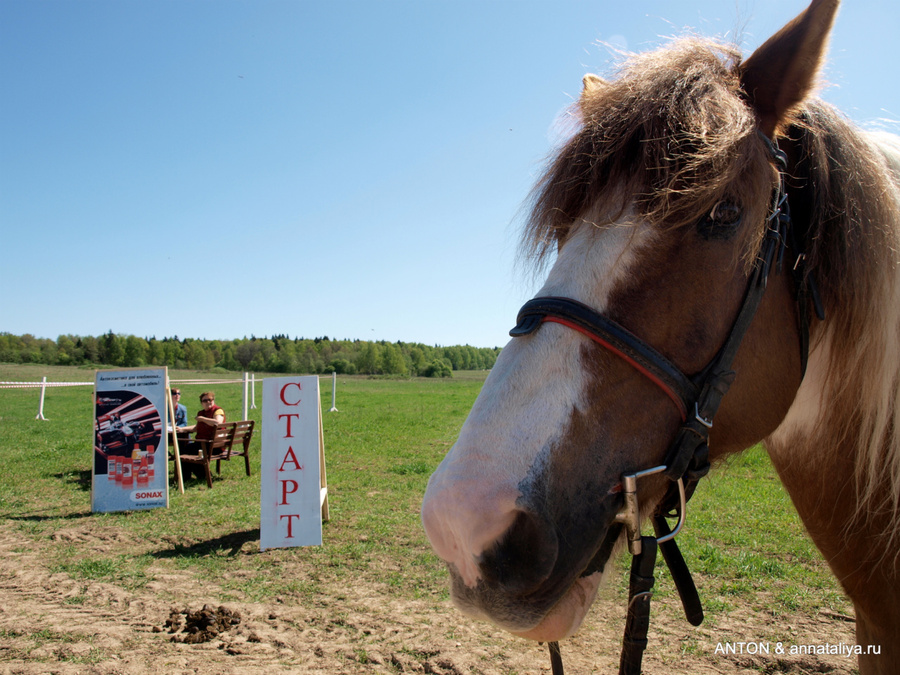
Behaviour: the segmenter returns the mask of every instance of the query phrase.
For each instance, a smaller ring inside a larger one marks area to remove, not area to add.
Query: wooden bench
[[[210,466],[211,461],[216,461],[216,474],[220,475],[220,463],[224,460],[229,460],[233,457],[244,456],[247,476],[250,476],[249,447],[255,422],[253,420],[218,424],[212,439],[195,439],[185,446],[185,451],[179,453],[181,461],[188,464],[198,464],[204,467],[208,488],[212,487],[212,478]]]
[[[251,476],[249,453],[249,446],[251,441],[255,423],[253,420],[245,420],[233,423],[234,429],[231,438],[231,442],[223,452],[216,456],[210,458],[216,460],[216,473],[220,476],[220,469],[221,461],[227,461],[234,457],[244,457],[246,474],[247,476]]]

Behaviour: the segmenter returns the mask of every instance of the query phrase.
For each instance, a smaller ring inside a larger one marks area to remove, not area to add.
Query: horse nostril
[[[558,543],[556,535],[550,523],[536,514],[519,510],[510,528],[493,545],[484,551],[477,561],[485,584],[498,586],[511,593],[524,594],[535,589],[550,576],[558,556]]]

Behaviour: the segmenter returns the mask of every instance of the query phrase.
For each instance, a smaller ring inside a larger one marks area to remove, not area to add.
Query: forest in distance
[[[123,367],[164,366],[208,371],[261,372],[296,374],[317,374],[326,373],[436,377],[452,377],[453,370],[484,370],[493,367],[501,348],[478,348],[470,346],[433,346],[415,343],[331,339],[327,336],[312,339],[291,338],[286,335],[258,338],[254,336],[231,340],[213,340],[171,337],[159,339],[116,334],[111,331],[98,337],[61,335],[56,340],[0,332],[0,362],[77,366],[112,366]]]

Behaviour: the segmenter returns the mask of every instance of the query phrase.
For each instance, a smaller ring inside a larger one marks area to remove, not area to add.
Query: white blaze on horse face
[[[459,439],[432,476],[422,506],[423,525],[435,551],[443,559],[455,567],[465,584],[473,588],[480,577],[477,558],[507,531],[516,516],[516,502],[522,495],[519,488],[543,450],[556,444],[574,411],[586,409],[586,386],[589,375],[581,363],[581,346],[586,338],[574,331],[554,323],[547,323],[530,336],[513,339],[501,353],[461,431]],[[572,230],[539,294],[571,297],[604,312],[612,289],[627,273],[643,243],[649,239],[649,228],[624,222],[599,228],[585,221]]]

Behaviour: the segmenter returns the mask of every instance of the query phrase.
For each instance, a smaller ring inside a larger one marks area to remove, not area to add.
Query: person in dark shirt
[[[170,391],[175,412],[174,425],[176,432],[183,432],[188,425],[187,418],[187,407],[180,402],[181,393],[179,389],[173,387]]]

